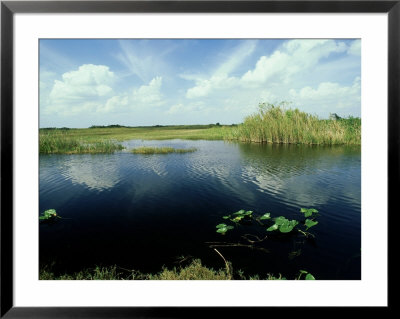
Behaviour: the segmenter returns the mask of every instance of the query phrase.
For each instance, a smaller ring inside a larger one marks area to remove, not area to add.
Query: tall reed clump
[[[112,153],[117,150],[122,150],[123,146],[114,142],[110,140],[102,140],[90,142],[72,136],[67,133],[63,132],[40,132],[39,137],[39,153],[44,154],[72,154],[95,153]]]
[[[315,116],[301,111],[297,109],[286,109],[282,103],[276,106],[268,103],[261,103],[258,112],[245,118],[244,122],[231,131],[227,138],[247,142],[292,144],[326,144],[330,145],[335,144],[361,144],[361,118],[353,118],[333,120],[322,120]]]

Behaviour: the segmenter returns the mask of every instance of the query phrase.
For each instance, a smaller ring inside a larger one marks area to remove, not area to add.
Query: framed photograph
[[[320,307],[377,307],[389,310],[389,215],[398,209],[394,198],[399,182],[399,107],[400,1],[1,1],[1,318],[59,317],[100,318],[203,317],[210,314],[226,315],[229,310],[245,315],[265,307],[297,313]]]

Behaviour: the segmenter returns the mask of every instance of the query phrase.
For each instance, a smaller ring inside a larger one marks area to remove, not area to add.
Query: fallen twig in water
[[[267,234],[264,238],[260,239],[258,236],[250,234],[246,234],[240,237],[242,237],[243,238],[248,241],[248,242],[252,244],[264,241],[268,237]],[[255,238],[258,240],[252,240],[248,238],[250,236]]]
[[[263,252],[269,253],[269,250],[261,247],[257,247],[253,245],[249,245],[237,243],[222,243],[220,244],[213,244],[209,246],[210,248],[221,247],[244,247],[256,250],[258,250],[265,251]]]

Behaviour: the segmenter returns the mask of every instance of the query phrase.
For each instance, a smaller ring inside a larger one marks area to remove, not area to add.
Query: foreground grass
[[[82,138],[74,137],[63,131],[56,131],[54,132],[40,132],[39,143],[39,152],[42,154],[69,154],[100,153],[112,153],[118,150],[122,150],[123,146],[111,140],[101,140],[103,139],[89,141]]]
[[[350,117],[346,119],[330,120],[322,120],[315,116],[302,112],[297,109],[286,109],[280,106],[276,106],[269,104],[260,104],[259,110],[256,114],[246,117],[243,123],[229,132],[226,138],[246,142],[269,143],[292,144],[322,144],[326,145],[341,144],[348,144],[361,145],[361,119]]]
[[[198,149],[194,148],[182,149],[177,149],[170,147],[139,147],[131,150],[132,153],[137,154],[160,154],[179,153],[187,153],[194,152]]]
[[[39,280],[232,280],[236,279],[243,280],[261,280],[260,276],[254,276],[246,278],[240,270],[233,276],[232,265],[228,262],[225,269],[214,270],[203,265],[199,259],[195,259],[188,265],[184,267],[174,267],[171,269],[164,267],[159,273],[153,274],[146,274],[133,270],[122,269],[116,266],[106,267],[96,267],[93,269],[88,269],[71,274],[65,274],[57,275],[47,268],[40,269]],[[273,275],[269,275],[263,280],[279,280],[284,278],[280,276],[275,278]]]

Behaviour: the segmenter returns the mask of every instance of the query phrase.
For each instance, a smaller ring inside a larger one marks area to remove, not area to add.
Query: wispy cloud
[[[174,45],[168,46],[159,50],[155,50],[148,45],[148,40],[132,41],[128,41],[118,40],[120,51],[115,57],[126,67],[130,74],[136,75],[141,81],[146,83],[156,76],[161,75],[168,72],[168,63],[164,62],[164,57],[174,51],[175,47]]]
[[[227,60],[220,65],[218,67],[208,79],[201,78],[196,78],[193,76],[186,76],[186,79],[191,80],[195,80],[196,84],[194,87],[188,89],[186,95],[187,98],[196,98],[209,95],[212,91],[231,88],[238,84],[238,79],[228,76],[239,66],[243,63],[243,61],[253,53],[257,44],[257,40],[250,40],[242,43],[228,56]],[[184,78],[185,76],[180,76]]]

